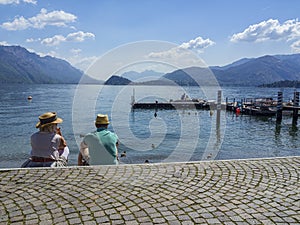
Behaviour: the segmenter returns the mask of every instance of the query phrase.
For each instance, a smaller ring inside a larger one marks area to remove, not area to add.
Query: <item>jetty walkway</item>
[[[78,167],[58,168],[18,169],[0,169],[0,224],[53,224],[57,225],[68,224],[82,224],[86,225],[99,224],[229,224],[300,224],[300,157],[287,157],[283,158],[252,159],[248,160],[211,161],[180,163],[124,165],[113,166]]]

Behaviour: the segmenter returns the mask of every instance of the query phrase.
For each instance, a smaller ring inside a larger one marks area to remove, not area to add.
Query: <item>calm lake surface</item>
[[[119,154],[126,150],[126,157],[121,157],[121,163],[144,163],[146,159],[153,163],[160,162],[177,162],[203,160],[238,159],[267,157],[300,156],[300,148],[299,125],[293,126],[291,116],[284,116],[281,126],[276,126],[276,117],[267,118],[241,115],[237,116],[233,113],[222,111],[219,122],[217,122],[217,112],[206,110],[157,110],[157,117],[154,116],[155,110],[131,110],[132,95],[136,96],[135,101],[143,102],[166,101],[178,99],[184,92],[192,98],[199,98],[209,100],[216,100],[218,88],[207,87],[202,89],[198,87],[134,86],[69,85],[32,85],[0,84],[0,120],[1,124],[0,137],[0,168],[18,168],[28,158],[30,150],[30,135],[37,131],[35,127],[39,115],[48,111],[56,111],[64,121],[60,126],[70,149],[69,165],[75,165],[77,161],[78,147],[83,135],[94,130],[94,120],[97,113],[109,114],[111,122],[109,129],[116,132],[120,140]],[[258,88],[250,87],[222,87],[223,102],[227,96],[229,100],[256,97],[272,97],[276,99],[278,91],[282,89],[285,101],[292,99],[295,89]],[[32,100],[28,101],[27,96],[32,96]]]

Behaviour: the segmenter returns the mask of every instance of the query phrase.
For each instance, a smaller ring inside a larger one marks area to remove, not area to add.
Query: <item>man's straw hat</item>
[[[108,117],[108,115],[98,114],[96,118],[95,124],[104,125],[106,125],[110,123]]]

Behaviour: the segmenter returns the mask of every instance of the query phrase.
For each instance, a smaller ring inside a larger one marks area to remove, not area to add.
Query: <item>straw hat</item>
[[[110,123],[108,117],[108,115],[98,114],[96,118],[95,124],[101,124],[106,125]]]
[[[62,119],[57,117],[56,112],[47,112],[39,116],[39,120],[41,120],[36,124],[36,128],[42,127],[49,124],[55,124],[62,123],[63,121]]]

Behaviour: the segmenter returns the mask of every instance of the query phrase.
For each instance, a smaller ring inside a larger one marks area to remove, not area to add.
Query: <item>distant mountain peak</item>
[[[131,83],[131,80],[128,79],[117,75],[115,75],[111,76],[107,81],[106,80],[104,84],[107,85],[127,85]]]

